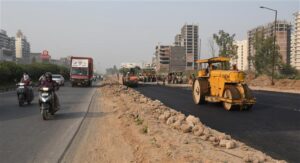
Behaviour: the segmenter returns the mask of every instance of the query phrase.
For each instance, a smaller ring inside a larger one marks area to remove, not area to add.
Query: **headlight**
[[[40,90],[45,91],[49,91],[49,88],[48,87],[44,87]]]

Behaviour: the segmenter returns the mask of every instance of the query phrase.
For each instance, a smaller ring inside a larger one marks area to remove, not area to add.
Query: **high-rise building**
[[[163,74],[167,74],[169,72],[170,58],[171,46],[169,45],[157,45],[156,48],[155,52],[156,64],[156,68],[155,66],[156,72]]]
[[[0,60],[9,61],[14,61],[15,55],[15,48],[13,47],[14,45],[14,38],[12,38],[8,37],[6,31],[1,29],[0,32]]]
[[[185,48],[182,46],[172,46],[170,50],[170,62],[169,71],[172,72],[182,72],[186,70],[186,61]]]
[[[193,61],[192,63],[188,62],[189,61],[187,58],[187,63],[186,64],[187,67],[191,67],[190,65],[194,66],[195,69],[197,65],[195,63],[196,60],[198,60],[199,48],[199,44],[198,25],[189,25],[185,24],[181,29],[181,43],[180,45],[185,47],[185,49],[187,57],[188,58],[191,56],[189,55],[193,55]],[[188,69],[190,68],[186,68]]]
[[[300,70],[300,11],[296,12],[298,13],[294,13],[295,18],[294,19],[293,31],[291,35],[291,57],[290,63],[291,61],[291,66],[295,67],[298,70]]]
[[[236,63],[238,69],[243,71],[248,70],[249,66],[248,65],[249,61],[248,63],[248,40],[244,40],[240,41],[237,41],[234,43],[237,47],[237,58],[235,62],[235,65]]]
[[[276,30],[276,43],[279,47],[279,52],[283,63],[290,64],[290,46],[291,28],[291,24],[286,21],[277,21]],[[261,32],[264,36],[265,37],[269,37],[273,35],[274,29],[274,22],[273,22],[266,25],[257,27],[249,31],[248,32],[248,54],[251,56],[255,55],[254,44],[254,42],[255,36],[257,32]],[[253,68],[252,63],[249,63],[249,68],[251,69]]]
[[[19,30],[16,35],[15,40],[15,44],[16,56],[17,62],[25,63],[29,63],[30,57],[30,43],[26,41],[28,40],[26,38],[23,34],[20,30]]]
[[[177,34],[175,37],[174,46],[182,46],[181,43],[181,34]]]

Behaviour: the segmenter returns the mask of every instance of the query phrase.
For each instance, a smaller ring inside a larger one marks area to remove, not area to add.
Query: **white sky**
[[[53,58],[65,57],[69,55],[86,56],[90,56],[94,58],[96,67],[104,72],[105,68],[115,65],[119,66],[123,62],[150,62],[155,49],[155,45],[159,42],[162,44],[173,44],[175,35],[180,32],[181,27],[186,23],[199,24],[199,35],[202,42],[201,58],[205,58],[210,57],[209,51],[208,40],[215,33],[222,29],[231,34],[236,33],[236,40],[246,39],[247,31],[259,25],[265,24],[274,20],[274,13],[270,11],[258,8],[262,5],[278,10],[278,19],[291,22],[293,18],[293,13],[300,10],[299,1],[230,1],[226,0],[220,1],[159,1],[128,1],[124,0],[120,1],[30,1],[26,0],[20,1],[1,1],[0,2],[0,28],[6,30],[9,36],[15,36],[18,29],[21,29],[31,44],[31,52],[40,52],[46,48]]]

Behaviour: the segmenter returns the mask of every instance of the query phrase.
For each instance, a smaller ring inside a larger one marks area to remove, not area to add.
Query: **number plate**
[[[48,96],[50,94],[46,93],[42,93],[42,96]]]
[[[24,86],[19,86],[19,88],[24,88]]]

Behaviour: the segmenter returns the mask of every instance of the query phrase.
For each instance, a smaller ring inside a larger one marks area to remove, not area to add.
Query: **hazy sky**
[[[274,13],[270,11],[258,8],[262,5],[278,10],[278,19],[291,22],[293,18],[293,13],[300,10],[300,5],[299,1],[244,1],[229,1],[227,0],[211,1],[125,1],[30,1],[26,0],[20,1],[6,1],[0,0],[0,28],[6,30],[9,36],[14,36],[18,29],[21,29],[31,44],[31,52],[40,52],[44,49],[48,50],[53,59],[70,55],[85,56],[90,56],[94,58],[97,68],[102,70],[115,64],[118,65],[123,62],[150,62],[158,41],[162,44],[172,44],[174,41],[174,37],[185,23],[199,24],[199,36],[202,41],[201,57],[204,58],[210,57],[208,45],[209,38],[220,29],[230,33],[235,33],[237,40],[246,39],[246,35],[248,30],[260,25],[268,23],[274,20]]]

